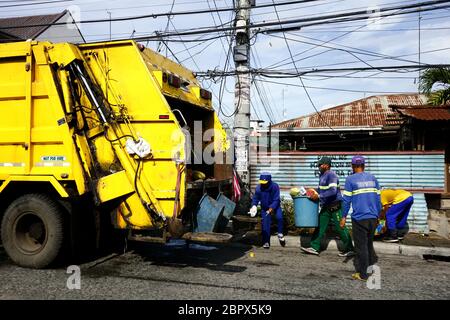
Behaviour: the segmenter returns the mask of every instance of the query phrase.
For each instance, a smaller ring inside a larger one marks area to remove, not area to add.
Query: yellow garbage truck
[[[0,209],[2,245],[11,259],[20,266],[35,268],[46,268],[68,250],[76,251],[77,246],[88,238],[100,246],[103,226],[110,225],[128,240],[138,240],[163,243],[173,238],[183,238],[190,241],[224,242],[232,236],[216,231],[225,211],[233,211],[230,198],[233,178],[231,141],[213,109],[211,92],[201,87],[193,72],[134,41],[116,41],[78,45],[67,43],[53,44],[49,42],[28,41],[0,44]]]

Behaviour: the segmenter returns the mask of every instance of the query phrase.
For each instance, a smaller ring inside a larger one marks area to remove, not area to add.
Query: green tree
[[[419,90],[428,96],[428,100],[430,104],[435,105],[441,105],[445,104],[450,103],[450,68],[430,68],[425,70],[422,74],[420,78],[419,85]]]

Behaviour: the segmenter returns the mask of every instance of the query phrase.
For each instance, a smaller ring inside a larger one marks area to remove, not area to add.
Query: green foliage
[[[450,68],[430,68],[425,70],[421,76],[419,84],[419,90],[423,93],[427,94],[429,103],[433,105],[441,105],[445,104],[450,103]],[[434,87],[435,91],[432,91]]]
[[[283,212],[284,218],[286,222],[286,226],[288,230],[292,230],[295,229],[294,210],[293,202],[291,199],[287,199],[283,196],[281,199],[281,207]]]

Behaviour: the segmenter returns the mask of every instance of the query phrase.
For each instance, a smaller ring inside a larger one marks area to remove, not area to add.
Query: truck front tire
[[[46,195],[38,194],[28,194],[18,198],[12,202],[5,212],[2,222],[1,229],[1,235],[4,248],[9,257],[19,266],[31,268],[44,268],[50,265],[58,256],[63,245],[64,226],[64,222],[62,210],[58,204]]]

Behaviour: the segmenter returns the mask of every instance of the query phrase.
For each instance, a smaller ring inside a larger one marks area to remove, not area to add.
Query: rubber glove
[[[255,217],[257,213],[257,208],[254,204],[254,206],[252,206],[249,212],[249,213],[251,217]]]

